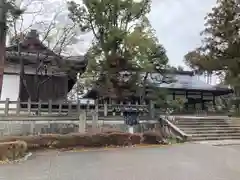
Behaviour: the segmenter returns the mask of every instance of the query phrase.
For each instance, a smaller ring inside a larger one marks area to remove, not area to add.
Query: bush
[[[53,148],[68,148],[80,146],[83,147],[87,147],[91,145],[91,135],[87,134],[70,134],[66,135],[61,135],[56,139],[52,145]]]
[[[144,144],[162,144],[164,142],[164,138],[162,137],[161,133],[153,131],[146,131],[148,132],[144,132],[142,135],[142,139],[143,137],[142,142]]]
[[[94,147],[102,147],[110,145],[110,136],[109,138],[108,134],[102,133],[97,133],[99,134],[95,134],[91,135],[91,145],[89,146]]]
[[[103,128],[102,128],[101,132],[104,133],[110,134],[111,133],[126,133],[116,128],[110,127],[105,127]]]
[[[109,140],[109,145],[118,146],[123,146],[130,145],[131,143],[130,136],[132,135],[128,133],[122,133],[118,132],[120,133],[110,133],[108,134]]]
[[[27,146],[26,142],[22,141],[17,141],[13,142],[1,142],[0,145],[0,159],[1,161],[12,160],[17,160],[15,159],[20,158],[24,156],[27,150]]]
[[[19,138],[16,139],[18,140],[25,141],[27,143],[29,151],[30,150],[34,150],[48,148],[53,146],[51,145],[55,143],[54,142],[58,139],[60,135],[45,134],[47,135],[30,136],[23,136]]]
[[[134,134],[119,132],[114,132],[108,131],[104,133],[94,133],[96,134],[88,133],[83,134],[79,133],[62,135],[56,134],[50,134],[34,136],[19,136],[5,137],[0,139],[0,143],[6,144],[20,141],[21,142],[26,142],[28,149],[32,151],[41,149],[50,148],[61,148],[84,147],[94,147],[117,146],[126,146],[140,144],[142,143],[147,144],[159,144],[164,142],[164,140],[160,133],[151,131],[140,134]]]
[[[0,139],[0,142],[8,142],[19,141],[23,141],[27,143],[27,146],[29,150],[31,150],[47,148],[56,140],[59,135],[45,134],[47,135],[30,136],[17,136],[5,137]]]
[[[131,134],[130,139],[131,145],[134,145],[141,144],[142,137],[141,134]]]

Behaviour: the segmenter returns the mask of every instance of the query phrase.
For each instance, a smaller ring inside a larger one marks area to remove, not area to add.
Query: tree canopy
[[[201,34],[203,37],[203,45],[188,53],[185,57],[185,61],[187,65],[196,70],[201,71],[214,72],[224,77],[224,82],[231,85],[236,90],[240,89],[240,31],[240,9],[238,3],[234,0],[218,0],[216,6],[212,8],[212,12],[208,13],[205,19],[206,21],[204,30]]]
[[[68,3],[68,8],[70,12],[70,16],[73,21],[78,23],[80,29],[85,32],[92,32],[94,37],[91,48],[89,50],[86,55],[89,61],[88,70],[93,76],[97,76],[103,89],[102,91],[102,95],[111,93],[119,97],[125,96],[127,92],[130,95],[143,92],[137,92],[138,87],[145,82],[147,75],[157,70],[160,74],[167,67],[168,61],[164,47],[159,43],[154,31],[149,22],[147,15],[150,11],[151,7],[151,1],[149,0],[136,1],[132,0],[106,0],[102,1],[98,0],[83,0],[83,4],[78,4],[73,1]],[[145,73],[144,77],[141,75]]]

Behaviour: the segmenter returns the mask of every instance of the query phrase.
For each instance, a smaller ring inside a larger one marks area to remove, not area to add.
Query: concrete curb
[[[116,150],[133,149],[137,149],[150,148],[167,147],[172,146],[185,144],[183,143],[178,143],[176,144],[167,144],[163,145],[165,144],[148,145],[139,145],[133,146],[117,147],[110,147],[100,148],[92,149],[94,148],[84,149],[77,149],[77,148],[75,149],[63,151],[61,152],[89,152],[106,151]]]
[[[227,146],[240,145],[240,143],[223,143],[221,144],[220,142],[219,144],[215,144],[212,146]]]
[[[215,146],[227,146],[236,145],[240,145],[240,141],[239,140],[233,141],[235,140],[230,141],[226,141],[222,140],[224,141],[205,141],[193,142],[196,144],[203,144]]]

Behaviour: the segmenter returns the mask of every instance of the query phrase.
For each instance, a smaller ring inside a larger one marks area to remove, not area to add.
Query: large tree
[[[2,84],[4,69],[5,58],[5,54],[6,36],[8,27],[11,26],[12,22],[12,19],[16,19],[21,15],[23,11],[18,7],[15,4],[15,0],[1,0],[0,5],[0,92],[2,88]]]
[[[69,4],[70,17],[75,22],[77,22],[82,31],[87,31],[92,32],[94,37],[92,45],[86,56],[89,60],[88,71],[94,76],[98,76],[99,83],[102,88],[102,96],[112,94],[122,98],[126,95],[132,95],[138,93],[142,96],[145,96],[145,86],[147,77],[154,71],[162,72],[166,67],[168,62],[165,50],[161,44],[160,45],[151,26],[146,15],[150,12],[151,2],[150,0],[135,1],[133,0],[83,0],[83,4],[78,4],[72,1]],[[138,87],[142,85],[142,89]]]
[[[218,0],[216,6],[212,10],[206,17],[205,29],[202,33],[203,39],[203,45],[194,50],[190,52],[185,56],[185,60],[188,65],[194,69],[200,71],[206,71],[210,73],[216,73],[223,78],[224,83],[229,84],[234,88],[236,93],[239,94],[240,92],[240,28],[240,11],[238,3],[234,0]]]

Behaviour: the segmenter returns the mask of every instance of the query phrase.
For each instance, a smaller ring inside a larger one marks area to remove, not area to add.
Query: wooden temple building
[[[1,100],[5,100],[8,98],[12,101],[19,99],[23,102],[25,102],[29,100],[36,101],[40,100],[45,101],[51,100],[55,101],[62,100],[66,100],[68,92],[72,89],[77,80],[77,74],[85,71],[87,64],[87,60],[82,56],[78,56],[66,57],[58,55],[48,48],[42,43],[36,30],[31,30],[19,44],[14,44],[6,48],[6,58],[3,79],[2,83]],[[173,79],[172,83],[163,83],[161,75],[157,73],[152,73],[147,78],[148,82],[161,89],[167,89],[168,95],[170,99],[182,98],[186,99],[185,107],[188,109],[205,109],[206,103],[211,102],[215,104],[216,97],[223,96],[232,93],[231,89],[224,87],[219,87],[211,85],[200,80],[197,75],[190,71],[184,71],[180,72],[172,72],[165,75],[165,78]],[[93,88],[81,97],[95,99],[99,98],[99,93],[97,88]]]
[[[186,100],[185,106],[185,110],[194,110],[198,109],[201,110],[205,110],[206,108],[207,103],[212,103],[212,105],[215,105],[215,101],[217,97],[227,95],[233,93],[233,90],[226,87],[213,86],[201,80],[200,80],[198,75],[195,75],[195,73],[191,71],[183,71],[179,72],[172,72],[170,73],[165,75],[165,79],[166,83],[162,83],[162,77],[161,75],[157,73],[153,73],[147,78],[150,83],[157,87],[161,89],[165,89],[168,95],[168,98],[174,100],[178,98],[182,98]],[[98,96],[98,90],[93,88],[92,90],[85,94],[84,98],[92,98],[96,99]],[[167,82],[166,78],[169,78],[169,81]]]
[[[38,32],[35,30],[31,30],[18,44],[14,44],[6,48],[6,59],[5,63],[3,79],[2,83],[1,100],[6,100],[7,97],[12,101],[16,101],[19,97],[22,102],[26,102],[29,98],[33,101],[39,101],[37,100],[47,101],[51,98],[53,101],[60,100],[65,100],[69,91],[71,90],[75,83],[77,79],[77,74],[85,71],[87,64],[83,56],[79,56],[67,57],[61,56],[55,53],[44,45],[39,38]]]

